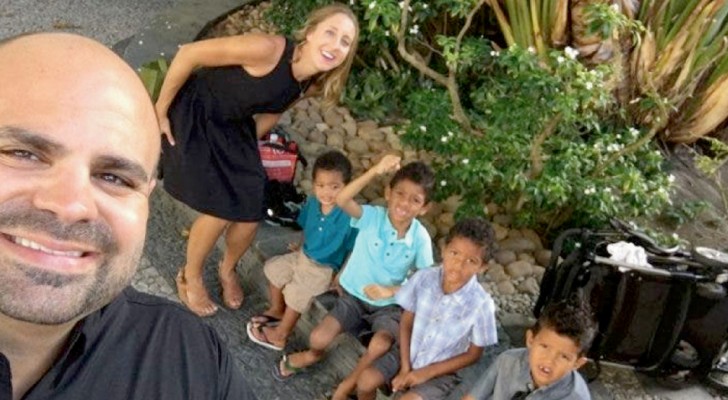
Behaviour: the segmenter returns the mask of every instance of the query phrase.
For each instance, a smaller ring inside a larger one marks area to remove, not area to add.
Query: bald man
[[[102,44],[75,35],[54,33],[22,36],[0,43],[0,236],[0,399],[250,399],[254,398],[214,331],[188,312],[170,302],[128,288],[142,254],[149,208],[149,196],[155,185],[154,175],[160,149],[160,135],[152,103],[134,71]]]

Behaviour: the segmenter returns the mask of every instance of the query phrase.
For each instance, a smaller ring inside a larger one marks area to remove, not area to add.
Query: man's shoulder
[[[102,321],[110,317],[115,319],[117,323],[126,323],[145,324],[159,328],[166,327],[188,331],[196,331],[206,334],[212,330],[182,305],[158,296],[140,292],[130,286],[122,291],[116,299],[108,306],[100,310]]]

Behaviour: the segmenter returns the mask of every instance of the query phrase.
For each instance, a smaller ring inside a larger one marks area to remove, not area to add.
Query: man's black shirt
[[[255,396],[234,364],[229,353],[214,331],[189,312],[166,300],[127,288],[113,302],[85,318],[72,331],[67,345],[52,367],[31,389],[24,398],[28,400],[43,399],[103,400],[130,399],[231,399],[254,400]],[[0,353],[0,399],[11,398],[10,370],[5,356]]]

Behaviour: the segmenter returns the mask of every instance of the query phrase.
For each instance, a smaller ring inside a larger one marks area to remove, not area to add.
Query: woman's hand
[[[161,134],[165,137],[171,146],[175,145],[174,137],[172,135],[170,122],[168,117],[164,116],[159,116],[158,114],[159,126]]]

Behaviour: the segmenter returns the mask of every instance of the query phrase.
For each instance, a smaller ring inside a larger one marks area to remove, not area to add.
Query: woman
[[[343,90],[357,45],[359,30],[356,18],[349,8],[338,3],[317,9],[311,13],[305,25],[296,35],[297,43],[280,35],[249,34],[190,43],[180,48],[169,69],[156,104],[161,132],[167,139],[163,144],[164,187],[174,197],[201,213],[192,226],[189,237],[186,263],[177,276],[178,295],[185,305],[200,316],[209,316],[217,312],[217,306],[210,298],[202,279],[204,261],[220,236],[224,234],[226,248],[218,270],[226,307],[237,309],[242,305],[243,293],[234,267],[251,244],[263,215],[264,175],[256,140],[273,127],[282,112],[304,95],[323,95],[324,105],[334,105]]]

